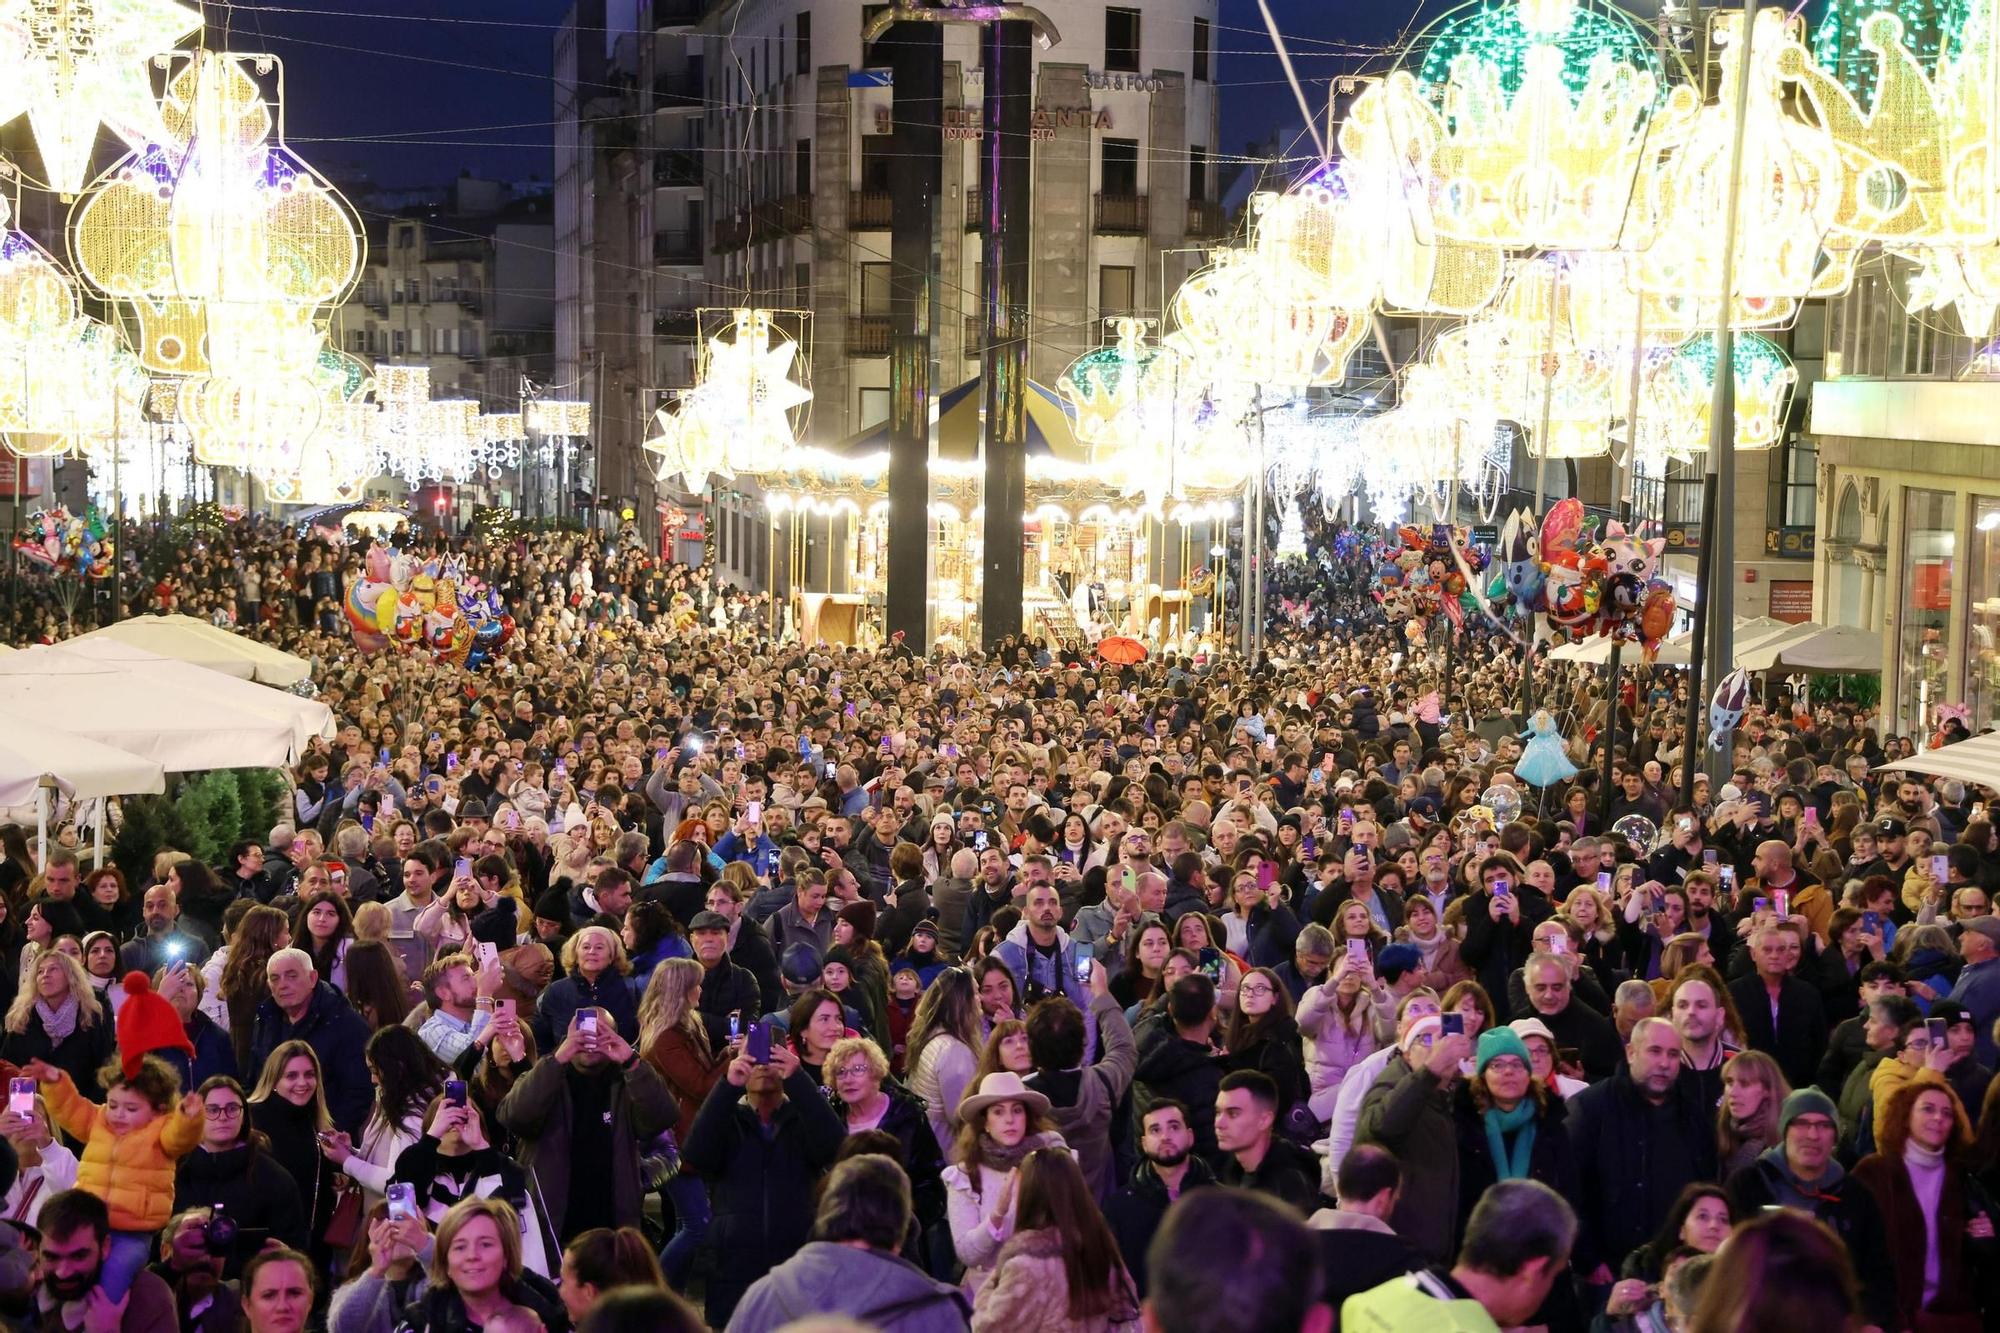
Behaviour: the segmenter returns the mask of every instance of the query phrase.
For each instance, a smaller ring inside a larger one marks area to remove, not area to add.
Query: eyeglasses
[[[1525,1073],[1529,1067],[1516,1057],[1506,1056],[1497,1056],[1489,1061],[1486,1068],[1489,1073],[1493,1071]]]
[[[843,1067],[834,1071],[836,1078],[863,1078],[872,1075],[873,1071],[869,1065],[862,1064]]]
[[[205,1106],[204,1112],[207,1119],[217,1121],[240,1117],[243,1112],[243,1106],[239,1102],[219,1105]]]
[[[1239,996],[1250,997],[1270,997],[1275,995],[1275,990],[1267,985],[1250,985],[1246,984],[1239,986],[1238,992]]]

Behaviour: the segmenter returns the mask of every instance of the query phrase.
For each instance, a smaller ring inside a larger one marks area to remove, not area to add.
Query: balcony
[[[454,299],[460,308],[475,316],[483,313],[484,303],[483,294],[477,291],[460,291],[455,294]]]
[[[853,315],[847,317],[846,348],[848,355],[854,357],[886,357],[890,351],[892,324],[889,315]]]
[[[654,330],[656,336],[669,338],[692,340],[698,337],[698,318],[695,310],[691,308],[661,310],[655,315]]]
[[[683,149],[656,150],[653,166],[653,182],[656,187],[676,188],[681,187],[698,187],[702,185],[702,160],[699,152]]]
[[[752,207],[749,223],[749,239],[753,241],[765,241],[810,230],[813,196],[809,194],[794,194],[757,203]]]
[[[703,111],[703,91],[699,74],[684,70],[658,74],[654,80],[653,87],[656,110],[685,111]]]
[[[654,264],[659,265],[695,265],[701,263],[702,259],[699,233],[687,230],[669,230],[656,233],[654,239]]]
[[[865,190],[851,190],[849,204],[849,226],[851,230],[872,229],[886,229],[892,226],[893,212],[893,197],[889,191]]]
[[[747,213],[737,213],[731,217],[716,222],[711,233],[711,244],[713,249],[719,252],[726,252],[741,249],[748,243],[750,234],[749,217]]]
[[[1221,204],[1212,201],[1191,200],[1187,206],[1186,235],[1191,238],[1208,239],[1224,237],[1227,233],[1227,217]]]
[[[1100,193],[1095,196],[1094,231],[1100,234],[1127,235],[1145,235],[1149,229],[1148,196],[1141,194],[1122,194]]]

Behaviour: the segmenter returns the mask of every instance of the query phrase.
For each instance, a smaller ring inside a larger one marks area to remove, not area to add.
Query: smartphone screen
[[[1789,908],[1789,892],[1785,890],[1776,890],[1773,895],[1773,909],[1779,917],[1786,918],[1790,917]]]
[[[1075,971],[1078,982],[1088,985],[1094,956],[1094,947],[1091,943],[1078,941],[1074,946]]]
[[[597,1035],[598,1026],[595,1012],[585,1011],[578,1016],[578,1032],[586,1038],[594,1041]]]
[[[1507,897],[1511,892],[1511,883],[1507,878],[1503,877],[1495,880],[1491,890],[1495,897]]]
[[[1945,853],[1931,856],[1931,876],[1934,882],[1942,884],[1948,880],[1949,872],[1949,857]]]
[[[32,1114],[37,1090],[36,1080],[28,1077],[17,1077],[10,1080],[9,1108],[12,1113],[22,1115]]]
[[[741,1011],[732,1011],[728,1017],[729,1042],[733,1044],[742,1038],[742,1018]]]
[[[1597,887],[1600,893],[1609,894],[1612,890],[1613,877],[1610,871],[1600,871],[1597,876]]]
[[[761,802],[753,801],[746,806],[745,819],[754,826],[760,823],[763,810]]]

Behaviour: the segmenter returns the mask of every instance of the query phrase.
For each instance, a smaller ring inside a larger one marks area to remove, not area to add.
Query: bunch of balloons
[[[1427,646],[1430,618],[1442,611],[1454,629],[1463,627],[1466,611],[1478,609],[1470,578],[1486,567],[1486,555],[1471,543],[1469,529],[1434,523],[1428,531],[1414,526],[1402,526],[1374,551],[1374,594],[1391,623],[1403,623],[1405,639],[1415,648]]]
[[[25,532],[16,536],[14,546],[23,558],[32,564],[57,573],[74,573],[82,578],[106,579],[113,573],[114,544],[108,536],[101,516],[94,506],[83,516],[74,515],[64,506],[59,505],[30,514]]]
[[[349,586],[344,609],[357,647],[364,653],[378,653],[393,644],[400,650],[426,649],[437,663],[478,670],[510,639],[515,625],[494,590],[464,576],[459,566],[431,561],[422,565],[387,547],[375,544],[367,552],[362,573]]]
[[[1494,553],[1495,576],[1485,592],[1496,609],[1515,619],[1535,625],[1537,639],[1546,634],[1573,642],[1596,634],[1640,644],[1648,661],[1672,627],[1677,603],[1671,587],[1657,576],[1664,540],[1639,538],[1614,520],[1597,532],[1579,499],[1559,500],[1537,529],[1533,514],[1523,507],[1508,516]]]

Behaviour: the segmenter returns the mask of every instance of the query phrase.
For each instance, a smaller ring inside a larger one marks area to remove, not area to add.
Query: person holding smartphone
[[[1501,1012],[1501,1022],[1517,1016],[1507,1011],[1508,982],[1514,970],[1525,962],[1530,952],[1534,927],[1555,913],[1546,894],[1523,890],[1521,870],[1514,858],[1502,852],[1486,857],[1478,866],[1480,888],[1467,899],[1464,915],[1466,933],[1460,949],[1460,956]]]

